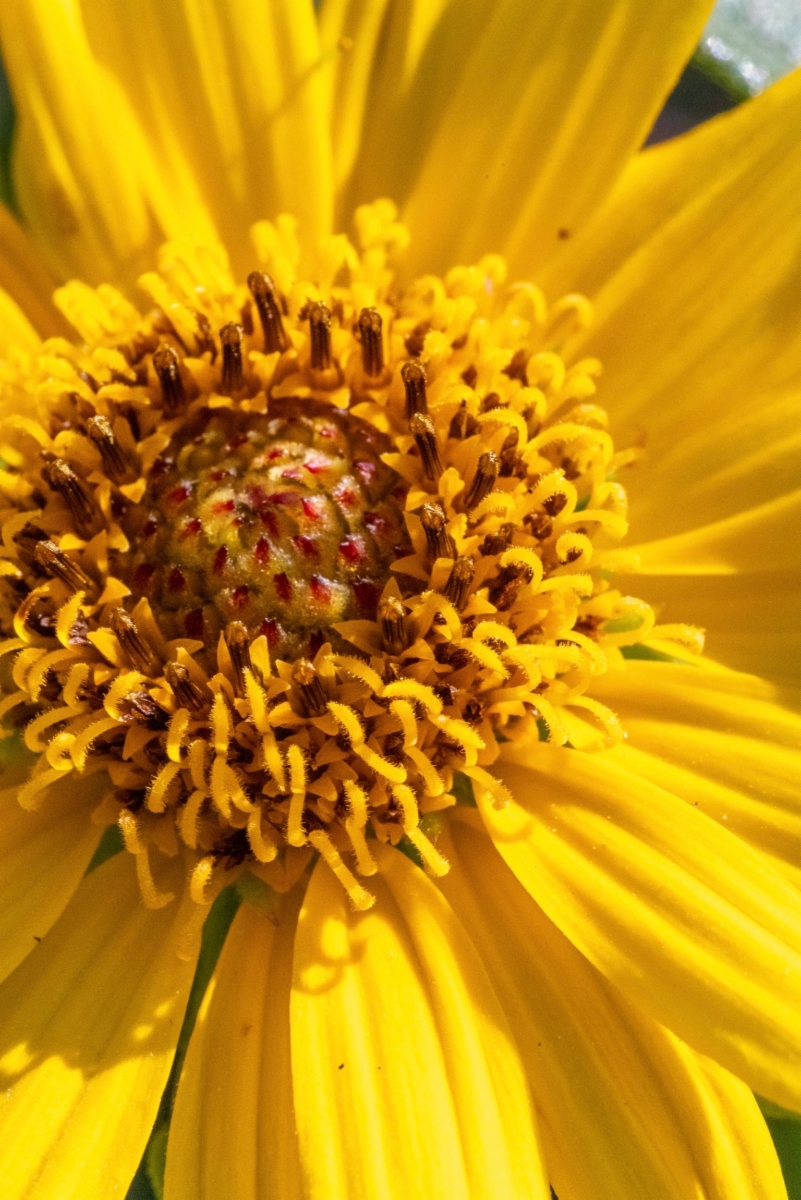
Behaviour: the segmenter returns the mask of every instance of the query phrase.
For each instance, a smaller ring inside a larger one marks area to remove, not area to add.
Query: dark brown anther
[[[456,559],[444,589],[444,595],[459,612],[463,609],[467,601],[469,592],[475,573],[475,569],[472,559],[463,556]]]
[[[500,460],[500,475],[506,477],[511,476],[517,473],[520,462],[520,457],[517,451],[517,447],[519,440],[519,434],[517,430],[513,429],[506,438],[501,449]]]
[[[186,398],[179,367],[179,359],[175,350],[167,345],[162,345],[153,354],[153,366],[158,376],[162,391],[162,401],[165,414],[169,417],[176,416],[185,408]]]
[[[133,668],[145,674],[152,674],[156,666],[156,656],[151,648],[139,632],[134,621],[124,609],[118,607],[111,610],[109,621],[112,631],[116,636],[125,655]]]
[[[115,435],[109,422],[104,416],[100,415],[91,418],[87,423],[87,433],[89,438],[99,449],[106,474],[116,482],[124,477],[128,469],[127,459],[121,446]]]
[[[220,337],[223,358],[222,369],[222,391],[224,395],[233,396],[241,390],[243,383],[243,367],[242,348],[243,330],[241,325],[232,322],[224,326],[220,331]]]
[[[406,648],[406,638],[404,626],[405,611],[402,603],[396,597],[388,596],[379,603],[378,616],[384,648],[388,653],[398,655]]]
[[[47,575],[60,579],[71,592],[88,591],[94,587],[92,581],[75,562],[66,555],[56,544],[49,540],[43,540],[36,543],[33,556],[35,562]]]
[[[406,418],[409,422],[415,414],[427,414],[426,373],[423,364],[416,360],[411,360],[403,364],[401,371],[401,376],[405,387],[406,397]]]
[[[361,341],[363,370],[366,376],[373,378],[379,377],[384,369],[384,359],[381,314],[374,308],[363,308],[359,316],[358,324]]]
[[[532,577],[532,572],[530,567],[524,564],[516,563],[510,563],[499,571],[498,575],[489,587],[488,595],[490,602],[500,610],[509,609],[514,602],[519,591]]]
[[[464,501],[465,509],[468,513],[472,512],[485,497],[489,495],[492,491],[499,472],[499,461],[497,455],[490,450],[479,457],[478,466]]]
[[[63,460],[57,458],[43,467],[42,474],[49,487],[58,493],[67,505],[74,520],[77,532],[82,536],[88,534],[96,516],[94,506],[81,481],[69,465]]]
[[[446,522],[445,515],[441,507],[436,504],[426,504],[422,508],[420,516],[425,533],[429,558],[432,562],[441,557],[455,558],[455,553],[453,544],[446,530]]]
[[[331,312],[323,302],[316,302],[309,306],[308,315],[310,331],[311,352],[310,350],[311,367],[316,370],[329,370],[332,364],[331,355]]]
[[[196,713],[202,710],[206,706],[201,690],[192,679],[190,674],[186,667],[178,663],[168,662],[165,669],[165,676],[179,706]]]
[[[252,670],[250,655],[250,639],[247,629],[241,622],[233,621],[228,624],[225,630],[225,641],[230,655],[235,677],[237,689],[241,696],[245,694],[245,670]]]
[[[300,659],[295,663],[292,673],[292,679],[301,708],[301,715],[308,717],[319,717],[327,710],[327,700],[322,684],[316,671],[311,662],[305,659]]]
[[[257,307],[263,331],[265,353],[282,352],[288,348],[289,342],[284,328],[277,294],[272,280],[269,275],[263,272],[254,271],[248,277],[248,285]]]
[[[489,556],[500,555],[512,544],[515,528],[512,523],[503,523],[496,533],[487,535],[479,548],[479,553],[483,556]]]
[[[461,440],[472,436],[479,431],[480,425],[468,411],[466,401],[462,401],[459,408],[454,415],[449,425],[448,437]]]
[[[442,473],[443,469],[440,457],[433,423],[429,417],[421,413],[416,413],[410,420],[410,429],[419,451],[425,477],[434,483]]]

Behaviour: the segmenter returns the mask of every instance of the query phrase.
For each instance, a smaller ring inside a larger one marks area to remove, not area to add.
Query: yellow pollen
[[[1,717],[40,759],[18,797],[24,808],[40,808],[59,781],[103,771],[110,783],[93,819],[117,823],[147,906],[171,903],[170,862],[181,852],[189,862],[189,894],[201,910],[244,871],[285,890],[319,854],[360,911],[375,901],[360,879],[375,875],[374,839],[400,846],[435,877],[449,869],[429,833],[472,784],[501,808],[509,796],[490,770],[503,742],[548,740],[592,751],[615,745],[624,734],[617,716],[590,695],[594,678],[648,637],[698,652],[703,636],[687,625],[657,626],[650,606],[617,590],[611,571],[632,564],[616,546],[626,532],[626,497],[616,473],[637,455],[616,451],[595,394],[600,363],[570,356],[571,339],[591,321],[591,305],[575,294],[549,304],[533,285],[508,285],[498,256],[399,288],[390,259],[405,240],[393,204],[383,200],[356,212],[360,249],[338,236],[322,244],[318,278],[300,276],[293,223],[286,217],[253,228],[256,268],[244,284],[232,279],[222,250],[164,246],[156,270],[140,280],[153,305],[145,316],[114,290],[69,283],[55,298],[77,329],[77,340],[49,339],[34,357],[17,356],[4,375],[0,525]]]

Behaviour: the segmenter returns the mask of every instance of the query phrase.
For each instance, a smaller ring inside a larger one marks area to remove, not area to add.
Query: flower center
[[[125,514],[124,529],[135,551],[124,577],[135,595],[146,595],[159,612],[159,624],[165,636],[197,638],[213,648],[222,629],[231,621],[243,622],[252,636],[264,633],[275,658],[314,656],[336,622],[361,617],[373,619],[392,561],[410,549],[402,508],[406,490],[397,474],[382,462],[379,454],[392,448],[390,440],[367,422],[315,401],[281,400],[271,407],[270,416],[206,409],[176,434],[154,463],[143,500]]]
[[[626,533],[626,496],[615,475],[635,454],[614,451],[604,411],[594,402],[597,361],[569,361],[570,339],[591,315],[583,297],[567,296],[550,307],[532,284],[506,286],[504,264],[496,257],[397,289],[389,261],[405,239],[392,205],[383,200],[356,213],[361,253],[342,237],[325,239],[314,282],[300,278],[293,223],[286,218],[254,228],[255,249],[267,269],[236,285],[220,251],[164,248],[157,272],[140,281],[157,306],[143,317],[113,289],[70,284],[55,297],[82,337],[77,345],[53,338],[32,361],[19,354],[4,370],[3,458],[0,566],[0,660],[6,664],[0,716],[19,725],[39,762],[18,797],[25,808],[46,804],[49,788],[73,776],[104,772],[109,787],[92,820],[120,826],[148,905],[169,903],[163,867],[181,848],[193,861],[190,889],[201,916],[221,886],[246,872],[281,890],[291,886],[316,852],[329,864],[358,908],[371,906],[372,838],[401,844],[435,875],[448,869],[434,842],[445,809],[467,798],[472,778],[505,804],[504,789],[488,771],[504,741],[544,739],[589,750],[611,745],[622,735],[615,715],[589,695],[594,677],[654,627],[650,607],[613,587],[612,572],[632,562],[615,544]]]

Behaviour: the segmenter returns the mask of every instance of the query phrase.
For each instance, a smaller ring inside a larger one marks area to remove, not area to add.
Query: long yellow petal
[[[713,1057],[759,1092],[789,1107],[801,1108],[801,894],[759,853],[691,805],[625,769],[610,757],[541,745],[507,750],[498,772],[517,800],[497,811],[481,787],[476,787],[480,810],[497,847],[527,890],[578,948],[625,993],[694,1048]]]
[[[23,811],[17,800],[18,785],[0,791],[0,979],[6,978],[37,945],[60,915],[78,886],[101,836],[102,829],[90,821],[91,808],[99,802],[101,790],[96,777],[79,782],[67,779],[52,786],[37,811]]]
[[[100,0],[91,6],[90,32],[100,57],[115,72],[166,173],[193,181],[238,271],[245,272],[254,266],[248,231],[253,221],[287,211],[298,217],[306,245],[330,231],[332,215],[331,151],[315,14],[310,0],[178,0],[174,3],[146,0],[133,6]]]
[[[19,121],[14,154],[16,190],[24,218],[51,271],[60,281],[74,274],[92,283],[103,281],[130,283],[150,264],[157,244],[170,234],[191,238],[210,233],[210,226],[188,181],[169,172],[155,154],[124,90],[92,43],[90,22],[94,9],[84,11],[79,0],[54,4],[47,0],[6,0],[0,8],[0,39]]]
[[[557,1194],[579,1200],[613,1197],[618,1200],[688,1200],[702,1195],[709,1200],[773,1200],[783,1195],[780,1169],[761,1115],[749,1089],[681,1044],[672,1034],[629,1004],[546,917],[495,851],[475,812],[458,809],[440,846],[451,862],[451,871],[439,884],[467,929],[481,955],[512,1026],[540,1114],[550,1174]],[[715,1088],[706,1079],[706,1069],[714,1071]]]
[[[597,354],[604,361],[603,402],[612,417],[616,440],[643,439],[649,455],[646,467],[628,473],[626,484],[631,494],[632,538],[637,541],[679,534],[776,500],[799,484],[800,444],[801,291],[797,287],[801,237],[797,198],[801,182],[801,151],[796,134],[801,118],[801,72],[796,72],[755,100],[671,144],[643,152],[571,250],[540,280],[548,291],[566,286],[586,292],[594,302],[597,321],[576,352]]]
[[[446,1196],[451,1200],[517,1200],[548,1195],[537,1148],[533,1114],[518,1056],[502,1013],[479,960],[461,925],[433,884],[396,850],[378,847],[380,874],[370,881],[378,902],[366,915],[350,911],[343,890],[323,863],[317,866],[309,886],[298,926],[291,1014],[293,1076],[299,1136],[307,1193],[314,1200],[389,1200],[413,1195]]]
[[[609,755],[633,775],[640,776],[684,799],[774,859],[796,884],[801,883],[801,717],[781,706],[781,691],[752,676],[689,665],[630,660],[623,671],[611,671],[597,682],[594,693],[617,712],[626,728],[627,740]]]
[[[0,1168],[6,1200],[106,1200],[111,1195],[124,1195],[144,1150],[171,1064],[193,972],[193,964],[177,958],[171,937],[177,917],[176,906],[155,912],[142,906],[131,856],[120,854],[89,875],[47,937],[0,989]]]
[[[276,1197],[289,1200],[302,1197],[290,1067],[289,1010],[293,944],[300,899],[286,901],[278,919],[244,903],[234,920],[194,1028],[181,1077],[170,1128],[165,1179],[165,1200],[216,1200],[227,1195],[242,1200]]]
[[[798,618],[799,597],[801,593],[801,569],[757,573],[701,576],[697,575],[641,576],[625,580],[627,588],[656,607],[663,622],[689,622],[706,630],[706,647],[710,657],[735,669],[797,685],[801,672],[801,623]]]
[[[710,7],[706,0],[677,5],[662,0],[645,6],[635,0],[574,0],[569,4],[530,4],[520,0],[503,0],[491,6],[477,3],[398,4],[380,42],[381,52],[376,56],[357,171],[347,194],[350,202],[386,193],[403,202],[403,212],[413,231],[410,270],[438,270],[493,250],[507,253],[515,273],[543,261],[560,246],[560,231],[574,232],[600,203],[631,155],[636,151],[699,36]]]
[[[39,340],[31,336],[33,330],[43,337],[66,333],[67,325],[51,301],[55,284],[27,235],[8,210],[0,204],[0,288],[6,295],[0,302],[3,307],[0,316],[0,354],[4,354],[11,346],[20,346],[25,349],[34,350]],[[16,316],[12,305],[17,306]]]

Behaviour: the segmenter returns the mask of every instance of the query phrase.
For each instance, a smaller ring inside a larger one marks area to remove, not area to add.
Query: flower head
[[[219,3],[202,29],[189,9],[147,10],[148,45],[122,9],[83,13],[11,3],[0,19],[21,111],[19,196],[52,270],[64,278],[52,308],[5,277],[47,339],[41,342],[10,298],[0,435],[0,659],[5,671],[0,712],[27,748],[9,755],[0,829],[7,921],[0,992],[0,1157],[12,1196],[98,1195],[127,1185],[146,1142],[175,1049],[203,925],[214,899],[233,884],[240,902],[181,1068],[167,1153],[166,1196],[548,1196],[781,1197],[781,1177],[749,1086],[783,1105],[801,1105],[799,828],[791,792],[800,729],[789,692],[734,667],[785,677],[790,586],[786,533],[798,496],[783,489],[796,444],[783,430],[796,405],[797,340],[787,330],[773,242],[754,241],[759,283],[711,303],[703,287],[732,270],[732,222],[751,172],[767,196],[799,85],[794,79],[732,118],[625,166],[698,29],[704,5],[646,15],[637,5],[553,7],[407,13],[397,6],[282,5],[236,12]],[[119,829],[125,850],[83,876],[105,826]],[[670,49],[666,68],[649,67],[656,27]],[[353,239],[331,231],[334,196],[343,226],[354,208]],[[66,53],[82,68],[68,90],[58,84]],[[702,659],[704,625],[721,663]]]

